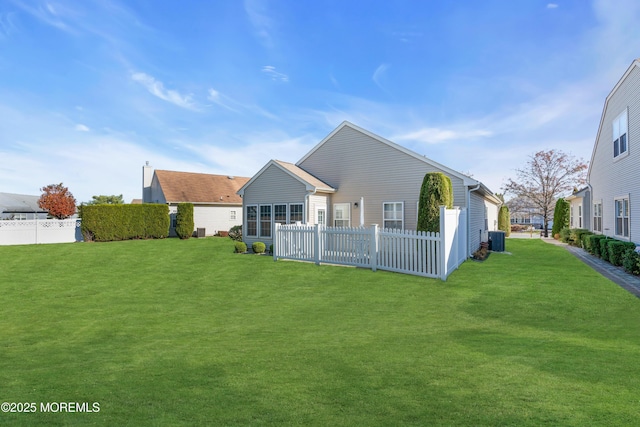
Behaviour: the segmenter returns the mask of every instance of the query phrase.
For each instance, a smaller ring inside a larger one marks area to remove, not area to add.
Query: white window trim
[[[612,122],[612,139],[614,160],[618,160],[627,157],[629,154],[629,145],[628,122],[628,110],[626,107],[623,112],[618,115]],[[615,142],[623,135],[625,135],[626,148],[624,152],[621,152],[617,155],[615,155]],[[624,115],[625,122],[624,133],[621,129],[617,134],[614,131],[616,122],[620,122]]]
[[[402,201],[391,201],[387,202],[383,202],[382,205],[382,227],[386,229],[387,228],[385,224],[386,221],[400,221],[401,225],[400,230],[404,230],[404,219],[405,213],[404,202]],[[400,204],[401,206],[401,218],[399,219],[393,218],[395,219],[386,219],[385,216],[385,206],[388,205],[394,205],[394,208],[396,204]]]
[[[343,221],[347,220],[347,225],[342,227],[350,227],[351,225],[351,203],[346,202],[348,203],[334,203],[333,206],[333,222],[334,226],[338,226],[336,225],[337,217],[336,212],[338,207],[346,207],[346,210],[347,218],[343,218],[339,220]]]
[[[631,212],[630,199],[629,194],[614,197],[614,236],[624,240],[629,240],[631,233],[630,226],[631,228],[631,222],[630,218]],[[623,201],[627,201],[628,212],[628,216],[625,217],[623,212],[622,234],[618,234],[617,225],[618,217],[618,213],[616,207],[618,201]],[[628,235],[624,236],[624,218],[628,219],[627,220],[627,227]]]
[[[260,204],[258,210],[258,237],[263,238],[269,239],[273,238],[274,218],[274,208],[272,204]],[[263,234],[262,226],[262,222],[261,207],[270,207],[270,216],[269,220],[270,226],[270,230],[269,228],[270,233],[268,236]]]
[[[303,203],[289,203],[288,205],[287,218],[287,223],[294,223],[296,222],[291,222],[291,206],[301,206],[302,210],[301,208],[302,216],[301,223],[304,224],[306,223],[305,212],[305,204]]]
[[[233,221],[234,220],[236,220],[237,216],[237,211],[234,209],[229,211],[229,219]]]
[[[258,237],[259,233],[259,205],[255,204],[249,204],[245,206],[245,210],[244,214],[246,223],[245,232],[247,237]],[[255,207],[256,209],[256,234],[249,234],[248,231],[248,226],[249,222],[248,215],[248,208],[250,208],[251,207]]]
[[[602,220],[603,214],[602,209],[603,203],[601,199],[593,202],[593,223],[592,227],[593,231],[598,233],[602,233]],[[600,218],[599,225],[600,225],[599,229],[596,229],[597,218]],[[600,215],[596,216],[597,213],[601,214]],[[597,206],[599,206],[599,209],[597,209]]]

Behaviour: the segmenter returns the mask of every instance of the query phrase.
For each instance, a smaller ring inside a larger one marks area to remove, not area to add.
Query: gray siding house
[[[271,245],[274,223],[300,223],[334,226],[369,226],[376,223],[382,228],[416,229],[418,200],[423,178],[427,172],[442,172],[451,178],[454,196],[454,206],[468,209],[469,253],[474,252],[487,237],[487,231],[497,230],[497,219],[500,200],[482,183],[357,126],[345,121],[295,164],[271,160],[238,191],[243,201],[243,237],[248,246],[258,240]]]
[[[588,172],[588,180],[591,196],[590,205],[591,211],[589,228],[593,231],[622,240],[640,242],[640,61],[636,58],[606,98]]]

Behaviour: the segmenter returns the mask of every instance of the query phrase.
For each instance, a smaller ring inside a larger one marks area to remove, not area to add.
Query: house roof
[[[605,100],[597,133],[592,153],[588,171],[587,176],[590,177],[591,170],[593,163],[594,158],[602,130],[604,119],[608,106],[608,104],[611,98],[617,91],[629,75],[636,67],[640,67],[640,58],[634,60],[614,87],[608,95]]]
[[[301,159],[295,165],[300,165],[309,157],[336,134],[345,127],[349,127],[397,150],[426,163],[433,167],[448,173],[461,179],[466,186],[476,186],[481,183],[479,181],[432,160],[428,158],[380,136],[358,126],[348,121],[344,121]]]
[[[246,177],[235,177],[231,176],[161,170],[155,170],[154,174],[158,181],[167,202],[172,203],[185,202],[199,204],[205,203],[242,204],[242,199],[235,193],[250,179]]]
[[[266,165],[238,190],[238,194],[242,196],[246,188],[252,183],[266,170],[271,166],[275,166],[284,172],[300,182],[306,187],[307,191],[317,191],[329,193],[334,193],[336,189],[294,164],[278,160],[270,160]]]
[[[27,195],[10,193],[0,193],[0,212],[5,213],[31,213],[35,212],[42,213],[46,213],[47,211],[39,207],[38,203],[40,196]]]

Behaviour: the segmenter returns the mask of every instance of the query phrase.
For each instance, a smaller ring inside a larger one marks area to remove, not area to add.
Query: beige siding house
[[[623,240],[640,242],[640,60],[635,60],[630,66],[606,98],[588,172],[588,181],[591,195],[590,206],[591,210],[589,227],[592,231]]]
[[[143,167],[143,203],[161,203],[169,205],[169,210],[171,217],[170,236],[175,236],[175,219],[178,203],[192,203],[194,207],[194,231],[203,227],[207,236],[214,235],[221,231],[225,232],[234,226],[242,224],[242,200],[237,194],[238,189],[248,182],[249,178],[197,173],[160,170],[154,170],[148,165]]]
[[[454,205],[463,208],[469,207],[469,252],[475,251],[487,236],[487,231],[497,230],[497,220],[500,201],[480,182],[348,122],[344,122],[295,164],[271,160],[237,192],[243,197],[243,236],[248,245],[258,240],[270,245],[274,222],[290,223],[297,222],[335,226],[369,226],[376,223],[383,228],[395,228],[416,230],[418,199],[424,175],[429,172],[442,172],[451,178],[454,195]]]

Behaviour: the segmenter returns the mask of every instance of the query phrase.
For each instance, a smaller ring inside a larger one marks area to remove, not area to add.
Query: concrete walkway
[[[581,248],[575,247],[551,238],[540,238],[545,242],[565,247],[570,252],[579,259],[607,278],[617,284],[637,297],[640,297],[640,277],[625,272],[623,268],[614,266],[608,262],[601,259],[589,253]]]

